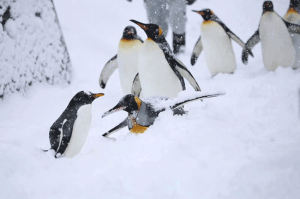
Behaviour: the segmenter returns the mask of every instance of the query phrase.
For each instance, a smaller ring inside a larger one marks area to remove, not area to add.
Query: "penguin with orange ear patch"
[[[178,93],[185,89],[185,83],[183,77],[187,79],[194,89],[196,91],[200,91],[200,87],[190,72],[175,56],[171,50],[169,45],[165,39],[162,29],[158,25],[154,24],[146,24],[133,20],[129,20],[131,21],[139,26],[144,30],[148,37],[143,44],[139,54],[138,63],[138,70],[139,72],[134,81],[134,86],[139,84],[136,84],[137,78],[140,82],[141,87],[138,87],[142,89],[143,97],[157,96],[176,97]],[[133,94],[140,93],[135,91]],[[134,87],[132,90],[136,90]]]
[[[138,97],[131,94],[124,96],[115,107],[106,112],[102,116],[102,118],[113,113],[124,110],[128,113],[128,117],[120,124],[115,127],[102,135],[102,136],[107,137],[111,134],[116,132],[121,129],[127,126],[132,133],[143,133],[147,130],[149,126],[153,125],[155,120],[159,115],[159,113],[169,109],[173,110],[173,115],[181,115],[186,114],[182,107],[186,104],[198,100],[203,100],[201,99],[216,97],[224,94],[206,94],[199,95],[195,97],[176,102],[171,101],[171,104],[166,105],[166,104],[161,105],[160,102],[165,101],[171,98],[156,96],[152,97],[142,100]]]
[[[228,28],[210,9],[205,9],[198,11],[193,11],[201,15],[204,20],[201,26],[201,34],[202,34],[196,43],[193,52],[191,59],[191,63],[193,66],[203,49],[207,64],[209,70],[213,76],[219,73],[233,73],[236,68],[236,63],[234,53],[232,46],[231,39],[238,43],[243,49],[246,49],[245,43]],[[252,55],[251,51],[248,52]]]

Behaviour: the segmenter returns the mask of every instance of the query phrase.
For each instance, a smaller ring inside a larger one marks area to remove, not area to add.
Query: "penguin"
[[[66,157],[73,157],[79,153],[85,142],[90,128],[92,116],[91,113],[91,107],[92,103],[95,99],[104,95],[103,93],[96,94],[86,91],[80,91],[72,98],[67,107],[57,120],[53,124],[50,128],[49,137],[51,147],[55,152],[55,158],[57,158],[57,155],[60,154]]]
[[[300,0],[291,0],[289,6],[287,13],[284,16],[284,20],[291,23],[295,24],[300,25]],[[292,67],[295,69],[300,67],[300,35],[290,33],[290,34],[296,53],[295,59],[294,63]]]
[[[275,71],[278,66],[287,67],[292,67],[294,63],[295,57],[295,50],[291,40],[290,33],[295,34],[300,34],[300,26],[295,24],[290,23],[284,20],[274,11],[274,7],[272,1],[265,1],[263,4],[263,13],[260,22],[258,30],[254,34],[246,43],[247,48],[251,50],[255,45],[261,41],[262,45],[262,49],[263,59],[264,65],[267,71]],[[244,64],[247,64],[249,51],[243,49],[242,56],[242,60]]]
[[[176,115],[180,115],[185,114],[185,112],[182,107],[186,104],[198,100],[202,100],[206,98],[210,98],[219,96],[225,94],[221,93],[219,94],[206,94],[208,95],[203,94],[189,99],[182,100],[179,102],[163,103],[162,105],[161,102],[171,100],[167,97],[155,96],[141,100],[139,97],[132,94],[129,94],[123,97],[116,106],[111,109],[103,114],[102,118],[107,116],[111,114],[122,110],[128,112],[128,117],[121,123],[112,129],[102,135],[102,136],[107,137],[110,135],[127,126],[131,133],[143,133],[147,130],[149,126],[153,125],[154,121],[158,117],[160,113],[168,109],[177,110]]]
[[[199,11],[193,10],[195,12],[201,15],[204,20],[201,26],[201,35],[197,41],[193,50],[191,58],[191,63],[193,66],[196,62],[198,57],[203,49],[206,59],[208,68],[210,72],[213,76],[219,73],[233,73],[236,69],[236,64],[235,57],[232,45],[231,40],[232,39],[240,45],[244,49],[246,49],[244,42],[229,29],[210,9],[204,9]],[[251,51],[248,52],[253,56]]]
[[[132,26],[128,26],[123,30],[123,35],[119,43],[118,50],[118,54],[116,55],[108,61],[102,70],[99,80],[100,87],[104,89],[106,86],[108,79],[117,68],[119,69],[119,76],[122,89],[124,95],[131,93],[131,89],[133,80],[135,76],[138,72],[138,55],[144,41],[137,35],[136,29]]]
[[[147,97],[159,95],[159,96],[176,97],[178,93],[185,89],[185,83],[183,77],[186,78],[196,91],[200,91],[200,87],[190,72],[179,60],[177,60],[165,38],[162,29],[158,25],[154,24],[146,24],[139,22],[135,20],[129,20],[142,28],[145,32],[148,38],[144,42],[140,51],[138,62],[138,69],[139,73],[135,76],[134,82],[138,81],[135,85],[141,85],[138,87],[142,89],[143,97]],[[141,92],[133,86],[132,90],[134,94]]]

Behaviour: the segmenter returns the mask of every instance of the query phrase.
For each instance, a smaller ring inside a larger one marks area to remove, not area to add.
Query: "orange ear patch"
[[[134,98],[138,106],[138,110],[139,110],[142,102],[141,101],[136,95]]]
[[[161,28],[159,26],[159,36],[161,36],[163,32]]]

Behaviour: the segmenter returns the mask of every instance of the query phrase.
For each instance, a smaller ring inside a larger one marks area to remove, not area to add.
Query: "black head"
[[[290,3],[290,8],[295,8],[299,6],[300,6],[300,0],[291,0]]]
[[[158,25],[154,24],[144,24],[135,20],[129,20],[132,22],[136,24],[142,28],[145,32],[146,33],[148,38],[150,38],[154,41],[156,41],[159,37],[163,36],[163,32],[161,28]]]
[[[136,38],[137,34],[137,33],[136,29],[132,26],[128,26],[124,29],[123,33],[123,37],[121,38],[126,39],[127,39],[131,40]]]
[[[81,91],[77,93],[71,100],[69,104],[69,106],[74,106],[72,105],[81,106],[87,104],[91,104],[95,99],[99,97],[104,96],[104,94],[103,93],[95,94],[92,93],[88,91]]]
[[[270,12],[274,11],[274,7],[272,1],[265,1],[263,4],[263,12],[272,11]]]
[[[201,15],[205,21],[210,21],[212,18],[214,14],[210,9],[204,9],[199,11],[193,10],[192,11],[197,13]]]
[[[123,110],[131,114],[138,111],[140,108],[142,102],[138,97],[131,94],[127,94],[129,95],[124,96],[115,107],[106,112],[101,116],[104,117],[115,112]]]

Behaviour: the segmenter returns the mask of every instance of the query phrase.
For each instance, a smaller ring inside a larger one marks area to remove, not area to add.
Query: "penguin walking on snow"
[[[230,39],[232,39],[240,45],[244,49],[246,49],[244,42],[231,31],[210,9],[205,9],[198,11],[192,10],[201,15],[204,20],[201,26],[201,35],[195,45],[192,55],[191,60],[191,64],[194,65],[198,57],[203,49],[206,59],[208,68],[210,72],[213,76],[219,73],[233,73],[236,69],[236,63],[233,49],[232,44]],[[253,56],[250,50],[248,52]]]
[[[291,23],[295,24],[300,25],[300,0],[291,0],[290,3],[287,13],[284,16],[284,20]],[[296,52],[295,60],[293,66],[293,68],[299,68],[300,66],[300,35],[298,34],[294,34],[290,33],[291,38]]]
[[[128,26],[123,30],[123,35],[119,43],[118,54],[116,55],[107,62],[102,71],[99,80],[100,87],[104,89],[109,78],[112,74],[118,67],[119,70],[119,76],[123,93],[124,94],[130,94],[131,92],[132,83],[134,78],[138,72],[138,55],[144,41],[137,35],[136,29],[132,26]]]
[[[254,34],[247,42],[246,44],[249,49],[252,49],[255,45],[261,41],[262,45],[263,62],[266,70],[271,71],[275,71],[278,66],[287,67],[293,66],[295,58],[295,50],[291,40],[290,33],[295,34],[300,34],[300,26],[295,24],[290,23],[284,20],[274,11],[274,7],[272,1],[265,1],[263,4],[263,13],[260,22],[258,30]],[[247,64],[248,60],[248,51],[243,50],[242,57],[243,64]]]
[[[165,39],[162,29],[158,25],[154,24],[144,24],[140,22],[133,20],[129,20],[141,27],[146,33],[148,38],[144,42],[140,51],[138,62],[138,70],[139,72],[134,79],[132,91],[135,95],[139,95],[141,88],[143,93],[143,97],[158,96],[176,97],[178,93],[185,89],[185,83],[183,77],[186,78],[196,91],[200,91],[200,87],[192,75],[180,61],[176,59],[167,42]]]
[[[67,157],[73,157],[79,153],[85,142],[90,128],[92,115],[91,114],[91,104],[95,99],[104,95],[103,93],[95,94],[88,92],[81,91],[76,94],[71,100],[67,107],[61,115],[53,124],[50,129],[49,136],[51,147],[55,152],[55,158],[57,158],[58,153]]]
[[[127,126],[132,133],[144,133],[149,126],[153,125],[154,121],[159,115],[159,113],[164,111],[169,108],[172,110],[177,110],[177,114],[181,115],[185,113],[182,107],[186,104],[198,100],[203,100],[201,99],[216,97],[225,94],[217,94],[199,95],[199,96],[177,102],[172,102],[167,105],[165,104],[160,104],[160,102],[165,101],[170,99],[166,97],[153,96],[143,101],[138,97],[130,94],[123,97],[116,106],[111,109],[103,114],[102,118],[108,115],[122,110],[128,112],[128,117],[120,124],[109,131],[103,134],[102,136],[107,137],[110,135]]]

